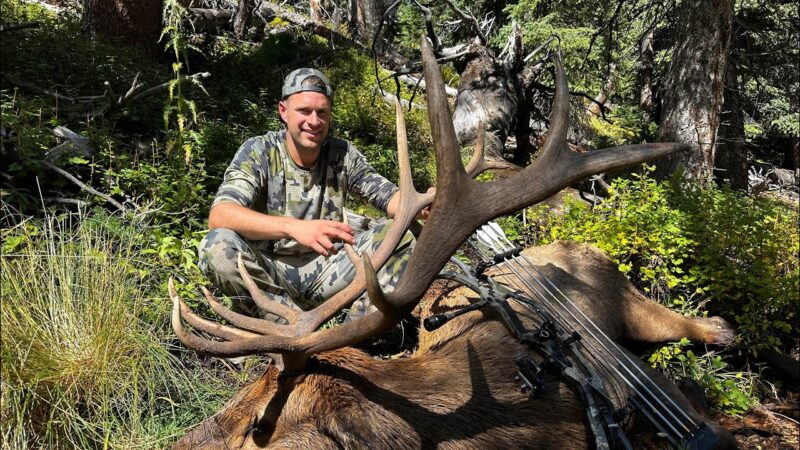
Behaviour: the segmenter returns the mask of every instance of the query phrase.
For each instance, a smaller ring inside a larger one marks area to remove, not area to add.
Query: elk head
[[[357,269],[355,280],[345,289],[312,311],[298,312],[265,298],[239,262],[241,273],[257,306],[264,311],[285,318],[287,326],[238,314],[221,305],[206,289],[205,294],[211,307],[232,325],[224,325],[198,317],[179,299],[170,281],[170,292],[173,302],[172,324],[180,341],[199,352],[221,357],[261,354],[273,356],[277,363],[270,366],[260,380],[239,392],[220,413],[209,419],[178,443],[178,447],[242,448],[289,445],[280,427],[290,423],[302,423],[298,418],[305,414],[324,414],[331,401],[313,387],[319,365],[344,364],[362,357],[343,347],[375,337],[391,328],[413,309],[431,283],[461,243],[479,226],[489,220],[539,202],[572,183],[593,174],[638,164],[684,149],[678,144],[645,144],[606,149],[580,154],[569,151],[566,144],[569,98],[566,77],[559,58],[555,58],[556,90],[549,137],[533,164],[511,177],[486,183],[475,182],[472,176],[492,167],[483,160],[481,139],[467,168],[463,166],[439,67],[427,42],[423,37],[422,55],[431,130],[437,161],[437,188],[435,195],[417,193],[412,185],[404,120],[401,109],[397,105],[397,134],[400,171],[400,207],[389,233],[374,255],[358,257],[352,248],[345,248]],[[430,217],[424,227],[402,278],[394,291],[388,294],[381,292],[374,270],[384,263],[418,212],[433,201]],[[366,290],[378,310],[359,319],[325,330],[317,329]],[[323,433],[313,430],[304,430],[302,442],[295,442],[295,446],[322,447],[330,445]],[[206,339],[184,328],[183,321],[195,329],[222,339]]]

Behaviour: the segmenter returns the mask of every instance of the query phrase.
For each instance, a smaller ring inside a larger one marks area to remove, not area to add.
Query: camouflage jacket
[[[286,146],[286,131],[282,130],[249,139],[242,144],[224,175],[224,180],[217,192],[213,203],[232,202],[266,214],[285,216],[301,219],[324,219],[341,221],[343,208],[348,195],[352,194],[360,196],[378,209],[385,211],[391,198],[399,188],[377,173],[362,154],[348,142],[329,136],[323,145],[321,154],[315,165],[309,169],[298,167],[289,155]],[[286,239],[254,243],[259,250],[277,254],[296,255],[314,252],[309,248],[301,245],[293,240]]]

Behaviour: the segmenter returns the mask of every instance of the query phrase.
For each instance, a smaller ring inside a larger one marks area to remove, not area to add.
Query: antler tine
[[[185,320],[196,329],[227,340],[234,340],[251,338],[259,335],[256,334],[225,326],[218,323],[201,318],[195,315],[183,301],[177,293],[173,278],[170,278],[168,282],[168,291],[173,304],[173,308],[171,320],[174,331],[181,342],[193,349],[202,352],[207,352],[208,348],[212,346],[217,342],[202,338],[188,331],[183,327],[182,320]]]
[[[398,153],[401,196],[399,211],[389,233],[398,232],[395,239],[386,238],[374,255],[379,267],[383,264],[419,210],[435,200],[431,217],[423,232],[439,217],[446,219],[449,215],[445,209],[458,189],[459,182],[467,184],[476,183],[470,178],[488,169],[506,167],[501,164],[488,163],[483,156],[485,129],[480,133],[471,162],[468,176],[460,159],[459,148],[450,116],[442,78],[435,57],[426,41],[423,37],[423,60],[427,89],[429,117],[437,159],[437,172],[438,188],[435,198],[433,193],[419,194],[413,187],[407,143],[406,128],[401,105],[396,102]],[[382,292],[368,255],[363,255],[364,273],[368,293],[372,303],[380,310],[371,316],[379,330],[365,326],[359,330],[366,330],[351,338],[349,343],[358,342],[393,326],[416,302],[402,302],[392,301]],[[405,275],[401,279],[401,283],[414,277]],[[412,260],[420,253],[415,251],[412,255]],[[433,248],[425,245],[419,246],[418,242],[418,248]],[[449,252],[443,260],[449,259]]]
[[[517,210],[543,200],[569,185],[591,175],[627,167],[649,161],[680,151],[689,150],[687,145],[672,143],[641,144],[597,150],[582,154],[570,151],[567,145],[567,138],[569,111],[569,93],[566,75],[558,51],[554,55],[556,90],[548,137],[537,158],[532,164],[514,176],[489,183],[481,200],[491,218]]]
[[[428,106],[428,114],[435,153],[437,160],[437,188],[430,216],[415,247],[419,249],[436,249],[435,252],[413,252],[402,278],[394,291],[387,295],[387,301],[402,311],[410,310],[418,301],[430,283],[462,241],[475,228],[470,225],[466,228],[462,221],[465,216],[463,205],[468,205],[470,194],[476,192],[479,184],[468,176],[461,161],[460,150],[450,113],[441,73],[432,50],[425,37],[422,37],[422,56]],[[481,211],[471,211],[475,215],[481,215]],[[478,145],[477,151],[482,151],[482,145]]]
[[[478,126],[478,132],[472,156],[465,170],[470,178],[474,178],[485,171],[495,169],[507,169],[518,168],[515,165],[504,161],[487,161],[485,157],[485,140],[486,128],[485,123],[481,122]]]
[[[233,357],[257,354],[269,354],[275,358],[282,356],[284,369],[293,370],[301,368],[307,357],[316,353],[342,347],[351,343],[351,336],[359,334],[366,339],[373,337],[394,324],[394,318],[385,316],[379,311],[357,321],[350,322],[334,329],[322,330],[306,336],[292,337],[256,334],[218,324],[195,316],[178,295],[174,285],[174,281],[169,279],[169,291],[173,306],[171,321],[176,335],[183,344],[196,351],[213,356],[224,357]],[[203,338],[185,329],[181,320],[186,321],[199,330],[229,341],[215,341]]]
[[[235,342],[195,342],[180,326],[180,309],[176,307],[173,314],[173,325],[182,342],[201,351],[217,355],[234,356],[258,353],[281,353],[287,370],[300,369],[310,355],[344,346],[376,336],[392,326],[417,303],[433,279],[464,239],[483,223],[502,214],[537,202],[576,180],[591,174],[638,163],[686,148],[675,144],[654,144],[624,147],[625,152],[617,155],[614,149],[580,155],[574,154],[565,149],[568,114],[568,95],[566,79],[560,60],[556,58],[556,99],[551,122],[551,135],[537,160],[530,167],[510,178],[489,183],[479,183],[468,177],[461,162],[459,148],[449,111],[441,74],[430,46],[423,37],[422,48],[429,116],[437,159],[437,188],[430,217],[425,226],[403,276],[395,290],[385,296],[380,292],[369,257],[363,257],[364,269],[358,271],[356,280],[335,297],[309,313],[300,313],[294,336],[267,335],[240,339]],[[417,193],[410,185],[410,176],[401,175],[400,208],[387,236],[374,256],[378,267],[383,264],[419,210],[427,205],[433,195]],[[312,331],[362,293],[367,284],[377,311],[359,319],[331,329]],[[407,160],[407,149],[402,115],[398,112],[398,154],[406,153],[400,160]]]
[[[384,317],[388,321],[394,323],[394,319],[398,314],[398,310],[388,302],[380,286],[375,269],[372,265],[369,256],[365,255],[363,259],[364,263],[364,270],[366,278],[366,288],[372,303]],[[398,321],[401,317],[397,317]]]
[[[265,312],[270,313],[285,319],[290,323],[297,322],[299,312],[277,301],[269,301],[252,278],[246,268],[243,261],[242,253],[240,252],[237,257],[237,263],[240,274],[246,286],[258,308]]]
[[[291,335],[290,330],[285,326],[269,320],[255,318],[235,312],[222,305],[210,291],[204,287],[201,287],[207,301],[213,310],[222,317],[238,328],[254,332],[262,335],[265,334]]]
[[[396,119],[400,198],[397,210],[390,229],[378,249],[373,253],[372,257],[377,263],[375,268],[380,268],[389,257],[411,223],[419,212],[433,201],[434,193],[419,193],[414,187],[412,178],[406,126],[402,106],[399,101],[395,101]]]
[[[422,49],[429,117],[437,160],[437,194],[431,210],[431,215],[417,243],[417,248],[436,248],[435,254],[414,252],[396,289],[386,296],[389,303],[403,310],[410,310],[419,300],[436,275],[462,242],[481,224],[500,215],[517,210],[540,201],[578,180],[592,174],[643,162],[686,148],[676,144],[651,144],[626,148],[626,152],[618,154],[612,149],[580,155],[569,151],[566,146],[569,110],[569,95],[566,77],[559,56],[555,56],[556,78],[556,90],[549,137],[538,158],[527,168],[512,177],[487,183],[478,183],[467,177],[460,163],[458,146],[444,91],[442,77],[427,41],[423,38]]]

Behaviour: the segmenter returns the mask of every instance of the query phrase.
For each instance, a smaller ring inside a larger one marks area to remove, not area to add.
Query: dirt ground
[[[735,417],[718,414],[711,417],[733,434],[742,449],[779,450],[790,449],[794,450],[800,448],[800,406],[800,397],[797,392],[793,392],[781,403],[769,403],[752,409],[742,416]]]

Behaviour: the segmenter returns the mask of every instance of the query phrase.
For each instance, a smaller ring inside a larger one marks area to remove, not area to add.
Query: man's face
[[[289,136],[298,152],[318,152],[328,133],[330,124],[331,106],[330,99],[322,93],[305,91],[293,94],[279,102],[279,112],[282,119],[286,124]]]

